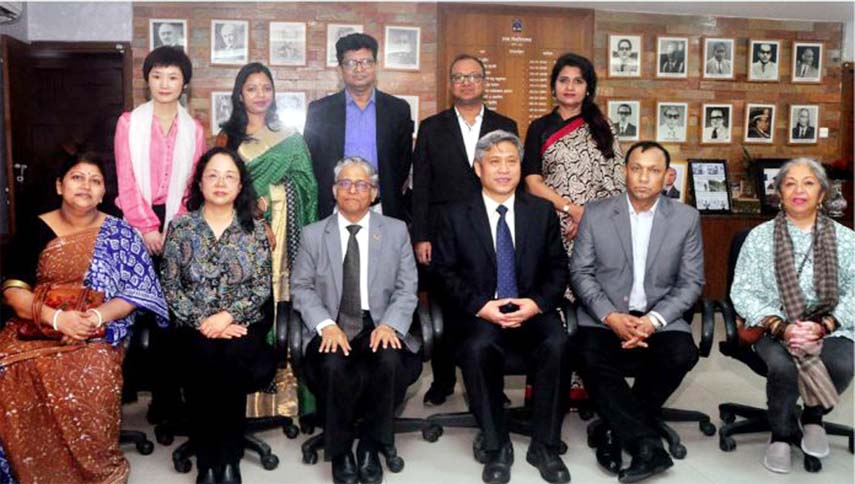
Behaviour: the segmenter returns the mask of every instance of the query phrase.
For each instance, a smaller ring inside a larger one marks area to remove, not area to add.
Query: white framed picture
[[[732,138],[732,118],[733,104],[703,104],[702,109],[702,133],[701,142],[707,144],[721,144],[730,143]]]
[[[384,53],[384,68],[388,69],[407,70],[419,70],[420,66],[420,27],[398,26],[386,26],[385,31],[383,55]]]
[[[756,40],[752,39],[749,44],[748,67],[748,81],[773,82],[779,81],[779,67],[781,52],[780,45],[780,41],[774,40]]]
[[[296,129],[298,132],[302,132],[305,124],[307,110],[306,93],[304,92],[294,91],[296,92],[277,92],[275,98],[277,114],[282,125]]]
[[[704,62],[703,77],[709,79],[733,79],[734,75],[734,39],[730,38],[706,38],[704,41]]]
[[[688,165],[686,161],[672,161],[667,171],[665,181],[665,185],[661,194],[667,197],[678,200],[684,203],[686,202],[686,192]]]
[[[211,64],[234,65],[245,65],[248,61],[248,43],[249,23],[246,21],[234,20],[211,20]]]
[[[223,91],[211,91],[210,118],[210,124],[211,134],[215,136],[218,135],[221,129],[220,125],[228,120],[231,116],[232,110],[231,92]]]
[[[408,103],[410,108],[411,118],[414,124],[413,137],[415,138],[418,131],[419,109],[419,96],[415,95],[395,95],[404,100]]]
[[[819,123],[819,105],[791,105],[789,117],[789,143],[794,144],[817,144]]]
[[[823,52],[823,44],[812,42],[794,42],[793,47],[793,57],[792,82],[797,83],[821,83]]]
[[[688,37],[657,37],[657,77],[664,78],[687,78],[687,61],[688,41]]]
[[[640,102],[636,100],[614,100],[608,102],[608,115],[614,126],[616,135],[620,141],[635,141],[639,140],[640,124]]]
[[[686,133],[688,113],[688,104],[683,102],[659,102],[657,105],[657,121],[656,140],[660,142],[681,143],[686,141]]]
[[[353,33],[363,33],[363,25],[357,24],[327,24],[326,51],[327,51],[326,66],[329,67],[336,67],[338,63],[336,56],[336,43],[340,38]]]
[[[149,49],[151,50],[163,46],[176,46],[181,47],[186,53],[187,49],[187,21],[183,19],[149,19],[150,35]]]
[[[269,22],[269,53],[270,65],[277,66],[306,66],[306,24],[301,22]]]
[[[641,77],[641,73],[642,35],[623,35],[609,34],[609,77]]]
[[[776,109],[775,104],[756,104],[750,103],[746,105],[745,114],[745,130],[744,143],[767,144],[772,144],[774,140]]]

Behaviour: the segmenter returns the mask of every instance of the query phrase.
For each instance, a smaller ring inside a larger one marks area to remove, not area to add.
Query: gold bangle
[[[15,279],[6,279],[2,284],[2,289],[0,289],[0,293],[4,292],[8,289],[16,288],[21,289],[32,291],[32,287],[27,283],[23,281]]]

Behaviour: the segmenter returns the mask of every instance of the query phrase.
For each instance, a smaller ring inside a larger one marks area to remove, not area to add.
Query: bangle
[[[52,327],[55,331],[59,331],[58,326],[58,316],[64,311],[61,309],[56,309],[54,314],[52,318]]]
[[[92,308],[87,311],[87,313],[89,312],[93,312],[97,316],[98,320],[97,326],[95,327],[100,328],[103,324],[103,318],[101,312],[96,309]]]
[[[6,279],[2,284],[2,288],[0,288],[0,292],[4,292],[9,289],[17,288],[32,291],[32,287],[30,285],[23,281],[15,279]]]

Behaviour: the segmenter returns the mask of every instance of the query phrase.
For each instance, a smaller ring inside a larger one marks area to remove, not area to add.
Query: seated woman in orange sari
[[[119,483],[128,481],[129,466],[117,444],[120,428],[123,345],[138,308],[154,312],[161,324],[167,324],[168,312],[156,274],[141,238],[128,224],[97,210],[105,192],[103,166],[93,156],[84,155],[64,162],[55,185],[62,200],[60,209],[43,214],[17,232],[2,288],[3,302],[12,308],[14,315],[0,332],[0,482],[16,480],[20,482]]]

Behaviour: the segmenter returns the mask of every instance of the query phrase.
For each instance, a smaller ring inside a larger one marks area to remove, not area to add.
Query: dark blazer
[[[404,220],[409,216],[403,196],[411,165],[413,124],[408,102],[375,89],[376,126],[379,179],[379,191],[384,215]],[[318,214],[321,219],[331,214],[335,206],[332,190],[334,179],[333,167],[344,157],[346,108],[344,90],[335,94],[313,101],[308,106],[304,137],[310,151],[314,171],[318,184]]]
[[[614,126],[616,132],[618,136],[636,136],[637,129],[635,125],[631,123],[627,123],[626,127],[624,132],[620,132],[620,125],[616,122]]]
[[[792,139],[813,139],[815,134],[815,127],[811,126],[806,127],[804,136],[799,136],[799,126],[792,127]]]
[[[433,256],[436,273],[449,299],[457,309],[472,318],[488,301],[493,299],[496,291],[496,255],[482,194],[478,192],[467,200],[451,204],[440,214],[440,229],[436,235],[436,245]],[[559,222],[553,206],[544,200],[518,191],[515,200],[514,214],[515,220],[515,263],[519,298],[532,298],[544,313],[554,310],[560,303],[568,283],[568,259],[562,243]]]
[[[413,159],[413,189],[412,210],[413,214],[412,233],[414,242],[433,241],[437,227],[439,209],[450,202],[464,200],[474,193],[480,192],[481,186],[480,181],[469,163],[462,134],[454,108],[450,108],[423,120],[420,124]],[[498,129],[508,131],[518,135],[517,122],[485,107],[479,137]]]

